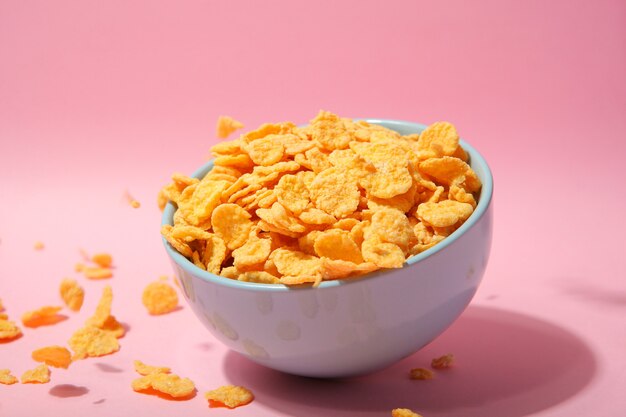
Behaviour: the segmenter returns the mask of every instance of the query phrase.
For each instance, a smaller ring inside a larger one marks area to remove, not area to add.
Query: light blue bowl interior
[[[469,155],[469,163],[482,182],[482,186],[478,200],[477,206],[471,216],[454,232],[441,242],[425,251],[413,256],[406,261],[407,266],[414,265],[426,258],[436,253],[444,250],[478,222],[485,213],[491,202],[493,191],[493,179],[488,164],[479,152],[465,141],[461,140],[461,145]],[[199,268],[173,248],[166,239],[162,238],[167,253],[185,272],[209,282],[220,285],[258,291],[290,291],[295,289],[281,284],[265,284],[245,282],[230,279],[213,274]],[[379,125],[393,130],[403,135],[422,132],[426,127],[425,125],[403,121],[384,119],[363,119],[370,123]],[[381,270],[362,277],[339,280],[323,281],[316,290],[342,285],[349,285],[363,280],[372,279],[392,272],[395,270]],[[172,225],[176,207],[170,202],[166,206],[162,216],[162,225]],[[192,177],[201,179],[213,168],[213,159],[203,165],[193,173]]]

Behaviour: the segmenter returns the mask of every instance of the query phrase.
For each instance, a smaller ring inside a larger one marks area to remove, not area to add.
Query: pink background
[[[18,375],[34,366],[29,351],[47,344],[63,344],[93,311],[103,285],[111,283],[115,295],[113,313],[130,328],[118,354],[76,362],[68,370],[54,369],[50,384],[0,386],[0,416],[87,414],[93,416],[127,415],[302,416],[385,416],[394,407],[409,407],[427,416],[618,416],[625,412],[626,340],[625,164],[626,150],[626,4],[622,1],[309,1],[200,1],[173,2],[117,1],[2,1],[0,11],[0,296],[11,319],[43,305],[60,303],[56,290],[63,276],[79,278],[87,293],[83,311],[54,326],[25,330],[21,339],[0,345],[0,364]],[[160,241],[156,193],[174,171],[191,172],[206,160],[218,115],[229,114],[252,128],[265,121],[307,122],[321,108],[346,116],[402,119],[425,123],[448,119],[489,161],[495,177],[495,234],[491,259],[482,285],[472,304],[455,324],[431,345],[387,370],[356,380],[322,381],[297,378],[266,370],[230,353],[201,326],[188,307],[162,317],[150,317],[139,301],[144,285],[171,271]],[[171,402],[131,391],[133,359],[172,367],[174,371],[195,381],[200,393],[188,402]],[[235,410],[209,409],[202,393],[225,383],[244,384],[257,394],[253,404]],[[88,252],[109,251],[115,258],[115,276],[107,282],[89,282],[72,271],[82,248]],[[448,351],[455,354],[458,366],[428,382],[408,381],[406,371]],[[134,211],[123,198],[126,190],[143,204]],[[42,252],[32,249],[38,239],[47,245]]]

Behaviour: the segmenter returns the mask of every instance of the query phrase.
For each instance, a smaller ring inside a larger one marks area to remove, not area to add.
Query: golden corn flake
[[[34,350],[31,355],[33,360],[39,362],[43,362],[48,365],[54,367],[67,369],[72,361],[70,352],[67,348],[60,346],[49,346]]]
[[[13,321],[9,321],[5,319],[0,319],[0,340],[4,341],[8,341],[16,339],[22,335],[22,331]]]
[[[222,139],[226,138],[235,131],[244,127],[242,123],[236,120],[229,116],[219,116],[217,123],[216,132],[217,137]]]
[[[113,333],[93,326],[86,326],[76,331],[69,339],[68,344],[74,353],[73,360],[79,359],[83,359],[87,357],[95,357],[107,355],[118,351],[120,347],[118,340]]]
[[[357,244],[353,241],[348,231],[337,229],[330,229],[320,233],[317,237],[314,244],[314,252],[320,257],[325,257],[331,259],[348,261],[357,264],[363,263],[363,257],[360,249]]]
[[[253,224],[250,219],[251,215],[241,207],[235,204],[222,204],[215,209],[212,214],[211,221],[215,234],[224,240],[228,249],[233,250],[238,248],[244,244],[252,228]]]
[[[433,378],[434,378],[434,374],[431,370],[424,368],[414,368],[410,370],[409,375],[410,379],[415,380],[429,380]]]
[[[392,417],[422,417],[420,414],[416,413],[409,409],[405,408],[396,408],[398,409],[393,409],[391,413]]]
[[[18,379],[13,375],[11,373],[9,369],[0,369],[0,384],[9,385],[10,385],[14,384],[18,382]]]
[[[419,205],[417,211],[417,217],[424,222],[434,227],[445,227],[457,225],[459,222],[463,222],[472,214],[473,210],[472,204],[464,203],[452,200],[445,200],[437,203],[426,202]]]
[[[112,257],[110,254],[106,253],[96,253],[91,257],[91,261],[96,264],[103,268],[108,268],[112,266]]]
[[[40,241],[36,241],[33,246],[35,250],[43,250],[45,247],[44,243]]]
[[[201,180],[174,173],[172,181],[159,192],[161,207],[169,200],[176,206],[172,225],[162,226],[161,233],[171,246],[200,268],[223,277],[247,282],[318,285],[323,280],[352,278],[383,268],[401,268],[407,258],[432,247],[455,231],[473,213],[481,185],[477,175],[467,163],[469,155],[462,149],[456,128],[447,122],[435,122],[423,132],[404,136],[382,126],[340,117],[327,111],[321,111],[307,126],[299,127],[290,122],[265,124],[233,140],[216,144],[210,151],[215,158],[212,168]],[[231,123],[227,118],[218,123]]]
[[[379,237],[373,237],[363,241],[362,246],[362,254],[365,261],[370,262],[382,268],[401,268],[405,261],[405,257],[404,253],[400,247],[393,243],[383,242]]]
[[[86,323],[89,326],[93,326],[101,328],[104,324],[111,314],[111,308],[113,297],[112,288],[108,285],[103,288],[102,295],[96,308],[94,315],[87,320]]]
[[[33,328],[46,325],[50,325],[55,324],[66,319],[68,317],[57,314],[63,307],[51,306],[46,306],[36,310],[27,312],[22,315],[22,322],[24,326]]]
[[[148,374],[132,381],[131,385],[133,390],[140,392],[145,391],[154,390],[174,398],[179,398],[192,397],[196,390],[195,385],[190,379],[181,377],[177,375],[168,373],[159,372]]]
[[[208,400],[211,407],[215,407],[224,406],[232,409],[241,406],[246,405],[253,401],[254,397],[251,391],[244,387],[240,386],[226,385],[205,393],[205,398]]]
[[[23,373],[21,377],[21,383],[25,384],[28,383],[48,383],[50,380],[50,371],[46,364],[42,364],[31,370],[28,370]]]
[[[431,363],[431,367],[435,369],[446,369],[451,367],[454,362],[454,358],[453,354],[448,354],[432,359]]]
[[[316,207],[338,218],[346,217],[351,214],[357,209],[361,195],[357,186],[357,182],[351,179],[347,174],[347,170],[339,167],[331,167],[319,173],[312,182],[310,188],[311,199]]]
[[[168,313],[174,311],[178,305],[178,296],[174,288],[166,282],[160,281],[156,281],[147,285],[143,291],[142,302],[150,314],[157,315]]]
[[[459,146],[459,136],[455,127],[451,123],[445,122],[435,122],[426,128],[419,136],[417,143],[417,151],[418,155],[421,159],[425,159],[434,157],[451,156],[454,154]]]
[[[82,272],[86,278],[94,280],[105,279],[113,277],[113,271],[109,268],[101,267],[83,267]]]
[[[146,376],[151,374],[164,373],[170,373],[172,370],[168,367],[164,367],[154,366],[148,365],[138,360],[133,361],[135,371],[141,375]]]
[[[5,312],[0,312],[0,320],[8,320],[8,314],[4,313]]]
[[[60,293],[61,297],[68,308],[73,311],[79,311],[82,306],[84,299],[84,292],[83,288],[79,285],[77,281],[73,279],[67,278],[61,281],[60,288]]]

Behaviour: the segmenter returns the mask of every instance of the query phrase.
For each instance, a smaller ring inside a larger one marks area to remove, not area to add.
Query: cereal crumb
[[[413,368],[415,369],[411,369],[409,375],[411,380],[428,380],[433,379],[434,375],[434,374],[431,370],[424,368]]]
[[[45,247],[44,243],[40,241],[36,241],[33,246],[35,250],[43,250]]]
[[[74,352],[73,360],[79,359],[83,359],[87,357],[95,357],[107,355],[118,351],[120,347],[116,336],[111,332],[92,326],[86,326],[76,331],[72,336],[68,342],[69,346]]]
[[[454,358],[453,354],[447,354],[442,356],[432,359],[431,363],[431,367],[435,369],[446,369],[451,367],[451,366],[454,362]]]
[[[42,364],[33,369],[25,371],[21,377],[21,384],[34,383],[48,383],[50,380],[50,370],[46,364]]]
[[[82,271],[85,277],[92,280],[97,280],[110,278],[114,275],[110,268],[104,268],[99,266],[97,267],[84,267]]]
[[[225,406],[229,408],[234,408],[248,404],[254,399],[253,393],[246,388],[241,386],[226,385],[205,393],[205,397],[209,402],[209,406],[214,407]]]

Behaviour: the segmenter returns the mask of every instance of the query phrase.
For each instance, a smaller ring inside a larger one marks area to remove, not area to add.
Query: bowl
[[[380,370],[416,352],[434,339],[456,320],[472,299],[482,279],[489,257],[492,234],[492,175],[484,158],[468,143],[461,139],[461,144],[469,155],[469,163],[483,184],[475,211],[459,229],[435,246],[407,260],[403,268],[375,272],[359,278],[323,282],[317,287],[295,288],[277,284],[261,284],[237,281],[215,275],[197,267],[163,240],[175,273],[180,279],[184,296],[196,315],[212,334],[230,349],[266,367],[300,376],[331,378],[357,376]],[[371,123],[381,125],[405,135],[422,131],[427,126],[404,121],[373,119],[364,119]],[[175,208],[170,202],[163,213],[162,224],[172,224]],[[212,168],[211,160],[195,172],[194,177],[201,178]]]

